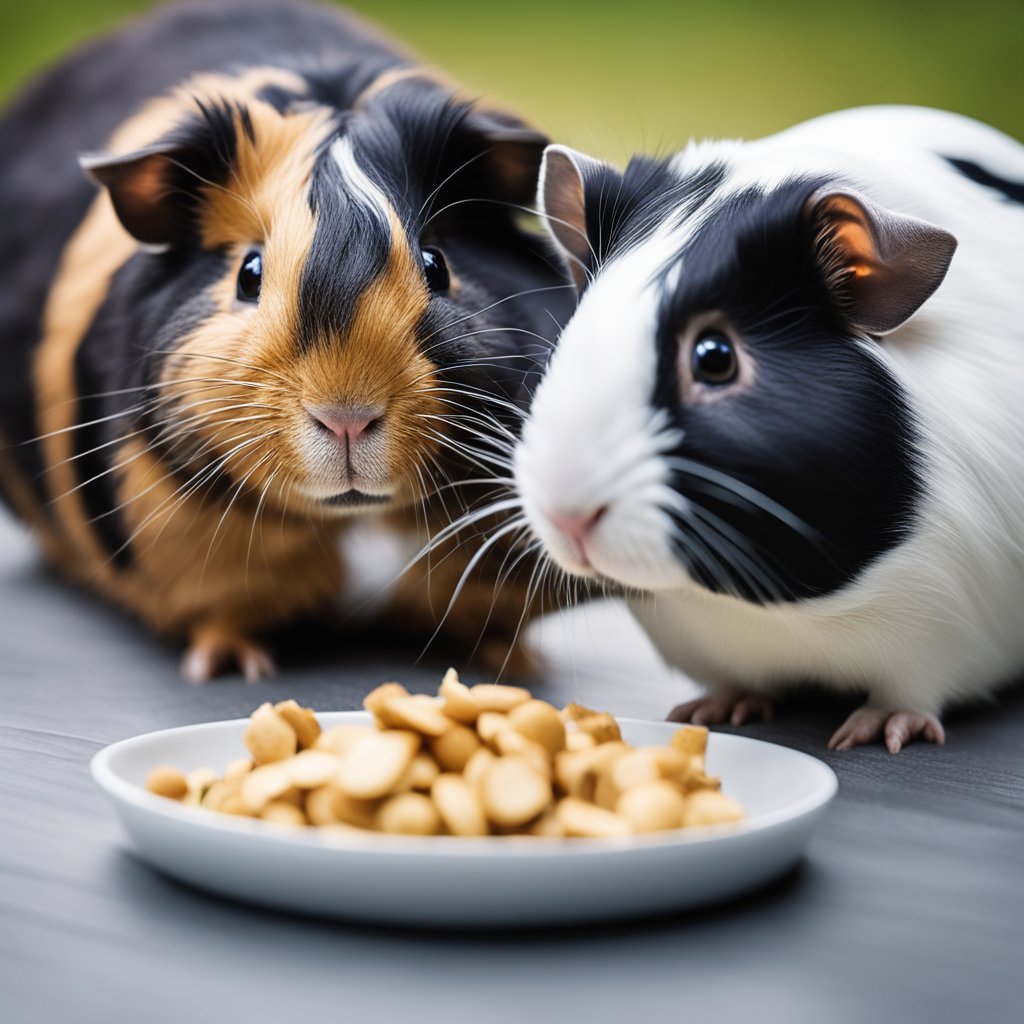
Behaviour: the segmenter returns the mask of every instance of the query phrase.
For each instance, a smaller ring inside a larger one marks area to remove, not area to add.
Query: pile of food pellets
[[[685,726],[674,732],[669,745],[636,747],[623,740],[615,717],[571,703],[561,710],[518,687],[490,684],[467,686],[449,669],[436,696],[411,694],[399,683],[384,683],[363,700],[375,724],[345,724],[322,729],[313,710],[292,700],[259,706],[253,713],[243,739],[249,755],[231,762],[221,774],[201,767],[186,774],[165,764],[152,770],[146,785],[151,792],[211,811],[260,819],[280,825],[414,835],[584,837],[616,837],[740,821],[745,816],[741,805],[721,792],[719,780],[706,774],[704,760],[708,734],[704,727]]]

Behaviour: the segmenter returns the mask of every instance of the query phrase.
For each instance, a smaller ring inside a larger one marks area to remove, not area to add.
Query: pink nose
[[[322,427],[350,445],[356,443],[380,420],[383,411],[377,406],[352,406],[341,404],[325,404],[306,407],[307,411]]]
[[[585,554],[584,543],[607,510],[607,505],[583,512],[573,512],[561,511],[548,513],[548,517],[553,524],[572,541],[581,553]]]

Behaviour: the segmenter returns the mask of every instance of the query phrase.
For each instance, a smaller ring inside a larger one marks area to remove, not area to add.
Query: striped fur
[[[119,603],[161,632],[193,635],[189,673],[200,678],[235,660],[252,676],[268,668],[257,634],[331,602],[345,575],[334,541],[352,513],[381,515],[409,533],[446,522],[446,504],[432,494],[438,486],[479,474],[472,455],[511,426],[571,298],[542,241],[518,227],[516,208],[531,198],[544,139],[513,117],[480,107],[353,18],[310,5],[236,2],[171,7],[79,52],[27,89],[0,122],[0,148],[15,155],[0,170],[0,272],[11,285],[0,294],[2,489],[10,504],[37,529],[49,557],[71,577]],[[333,435],[311,409],[372,409],[372,427],[354,439]],[[450,267],[450,286],[432,292],[422,264],[424,247],[440,250]],[[239,269],[255,252],[264,268],[256,302],[238,291]],[[467,639],[488,611],[477,606],[456,616]],[[98,192],[76,165],[82,152],[86,169],[103,186]],[[518,618],[522,594],[508,596]],[[447,594],[423,602],[443,609]]]

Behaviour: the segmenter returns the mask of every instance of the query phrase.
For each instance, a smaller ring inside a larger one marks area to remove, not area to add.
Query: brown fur
[[[307,406],[343,402],[384,408],[382,443],[389,477],[400,484],[397,503],[417,503],[434,486],[437,446],[423,429],[446,410],[433,389],[435,366],[421,350],[415,333],[429,303],[429,292],[398,216],[390,210],[392,242],[386,269],[361,295],[345,338],[322,337],[300,354],[296,348],[299,280],[316,226],[306,197],[315,154],[330,128],[327,114],[313,107],[284,115],[252,95],[269,82],[302,91],[301,79],[275,69],[253,69],[239,76],[199,75],[169,96],[154,99],[114,134],[111,153],[131,153],[160,139],[200,98],[207,102],[244,101],[253,125],[254,143],[236,118],[237,152],[233,176],[225,186],[203,185],[200,219],[202,245],[231,252],[230,271],[208,292],[216,311],[166,357],[159,418],[172,421],[180,441],[192,439],[195,465],[174,474],[144,442],[130,436],[115,447],[116,495],[132,558],[128,568],[119,570],[88,520],[75,471],[73,429],[78,420],[75,355],[106,296],[114,273],[135,253],[137,244],[121,226],[107,192],[99,195],[66,247],[49,296],[34,371],[48,487],[60,536],[48,536],[39,510],[28,510],[53,560],[73,579],[86,582],[163,633],[192,635],[194,649],[213,657],[256,650],[249,636],[329,603],[342,584],[343,568],[334,541],[344,522],[302,490],[302,429],[309,430]],[[468,559],[457,555],[441,570],[412,572],[398,612],[432,629]],[[472,584],[457,604],[450,624],[456,637],[475,642],[494,599],[493,584]],[[234,279],[245,252],[258,243],[266,256],[259,309],[236,301]],[[228,498],[216,500],[196,485],[211,462],[220,466]],[[409,76],[431,74],[409,68],[382,74],[364,96]],[[419,530],[419,509],[391,515],[403,531]],[[440,520],[437,502],[427,507],[427,516]]]

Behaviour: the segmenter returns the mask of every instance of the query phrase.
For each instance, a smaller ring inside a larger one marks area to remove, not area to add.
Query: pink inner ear
[[[823,243],[831,248],[830,257],[843,265],[845,269],[858,277],[868,276],[875,267],[878,257],[874,240],[869,226],[860,207],[848,197],[837,195],[830,197],[820,204],[816,212],[823,222]]]
[[[941,284],[956,247],[956,239],[943,229],[898,212],[882,208],[865,196],[840,192],[818,193],[811,197],[807,206],[814,223],[817,256],[821,272],[838,309],[853,328],[878,336],[892,332],[912,316]]]
[[[568,156],[561,152],[549,150],[546,158],[543,196],[544,212],[553,235],[569,256],[570,270],[578,287],[581,291],[586,282],[585,270],[590,250],[586,229],[584,184],[579,171]]]
[[[134,173],[125,181],[124,192],[131,202],[141,205],[157,203],[163,199],[166,193],[166,183],[164,172],[165,158],[155,155],[143,161],[134,169]]]

